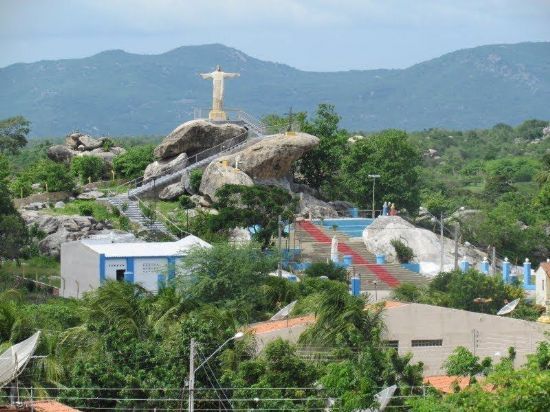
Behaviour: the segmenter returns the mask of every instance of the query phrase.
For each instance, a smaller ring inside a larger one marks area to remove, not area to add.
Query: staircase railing
[[[224,108],[224,111],[233,115],[236,119],[244,122],[248,127],[250,129],[256,133],[257,135],[262,136],[267,133],[267,127],[261,120],[250,114],[240,109]],[[207,115],[211,109],[203,108],[194,108],[194,119],[204,119],[208,117]]]
[[[175,223],[162,213],[155,208],[154,215],[155,218],[153,222],[159,222],[166,226],[166,225],[171,226],[176,229],[178,233],[182,234],[191,235],[191,233],[183,229]],[[140,199],[136,198],[138,205],[138,207],[141,211],[141,208],[150,208],[150,206],[146,204]],[[170,232],[168,227],[166,228],[168,232],[163,232],[174,239],[179,238],[171,232]],[[160,217],[160,220],[157,218]]]
[[[199,166],[207,160],[212,160],[212,158],[219,154],[230,150],[236,147],[248,139],[248,132],[246,131],[239,135],[210,148],[204,150],[190,157],[188,165],[184,168],[175,172],[162,174],[134,189],[128,192],[128,196],[134,197],[149,190],[157,188],[155,186],[163,185],[181,177],[185,171],[191,170]]]

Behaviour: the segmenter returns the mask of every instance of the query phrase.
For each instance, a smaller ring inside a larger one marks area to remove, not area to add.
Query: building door
[[[116,270],[116,280],[119,281],[124,281],[125,269],[120,269]]]

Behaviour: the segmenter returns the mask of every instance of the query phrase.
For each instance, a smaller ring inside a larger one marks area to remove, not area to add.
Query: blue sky
[[[19,62],[30,62],[46,59],[85,57],[107,49],[121,49],[135,53],[158,54],[180,46],[213,43],[222,43],[239,49],[257,58],[284,63],[305,70],[327,71],[356,69],[401,68],[459,49],[488,44],[530,41],[550,41],[550,0],[235,0],[0,0],[0,67]]]

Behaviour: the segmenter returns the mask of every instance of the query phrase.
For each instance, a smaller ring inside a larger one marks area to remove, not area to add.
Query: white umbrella
[[[332,238],[331,249],[331,253],[330,258],[332,262],[337,263],[338,263],[338,239],[335,237]]]

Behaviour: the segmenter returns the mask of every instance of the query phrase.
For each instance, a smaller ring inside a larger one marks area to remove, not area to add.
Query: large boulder
[[[260,181],[268,179],[279,179],[284,178],[288,174],[293,162],[312,149],[319,144],[319,139],[312,135],[305,133],[297,133],[293,135],[278,134],[263,139],[256,143],[236,153],[218,158],[221,161],[225,160],[231,165],[237,167],[253,179]]]
[[[155,147],[154,154],[157,159],[168,159],[185,152],[190,157],[195,154],[211,147],[216,146],[227,140],[235,137],[244,135],[247,131],[244,127],[233,124],[215,124],[205,120],[194,120],[183,123],[179,126],[166,137],[159,146]]]
[[[428,275],[435,275],[439,270],[441,259],[441,240],[439,236],[430,230],[419,228],[398,216],[380,216],[363,231],[363,240],[366,246],[372,253],[385,255],[388,262],[396,262],[395,248],[390,244],[393,239],[399,239],[412,249],[421,268],[421,273]],[[471,263],[480,262],[485,254],[470,246],[459,245],[459,259],[465,258]],[[454,266],[454,240],[444,237],[444,270],[452,270]]]
[[[123,154],[127,151],[123,148],[119,147],[113,147],[108,151],[104,151],[102,148],[94,149],[90,151],[79,152],[77,156],[93,156],[97,157],[101,159],[108,165],[112,165],[113,161],[116,156],[120,154]]]
[[[209,197],[213,201],[218,201],[215,192],[225,184],[232,184],[250,186],[254,185],[252,178],[242,171],[228,165],[221,161],[214,161],[208,165],[203,174],[200,187],[200,192]]]
[[[329,204],[310,195],[310,194],[301,192],[299,193],[298,214],[303,217],[310,218],[334,218],[339,216],[336,209]]]
[[[48,158],[56,162],[69,163],[71,160],[78,152],[65,145],[55,145],[48,148],[47,153]]]
[[[182,153],[176,157],[172,159],[161,159],[149,164],[146,168],[144,172],[143,181],[145,183],[153,179],[161,176],[166,174],[170,174],[183,169],[188,165],[188,159],[186,153]]]
[[[165,187],[159,194],[159,199],[164,200],[172,200],[176,199],[182,195],[186,192],[184,185],[180,182],[178,182]]]

